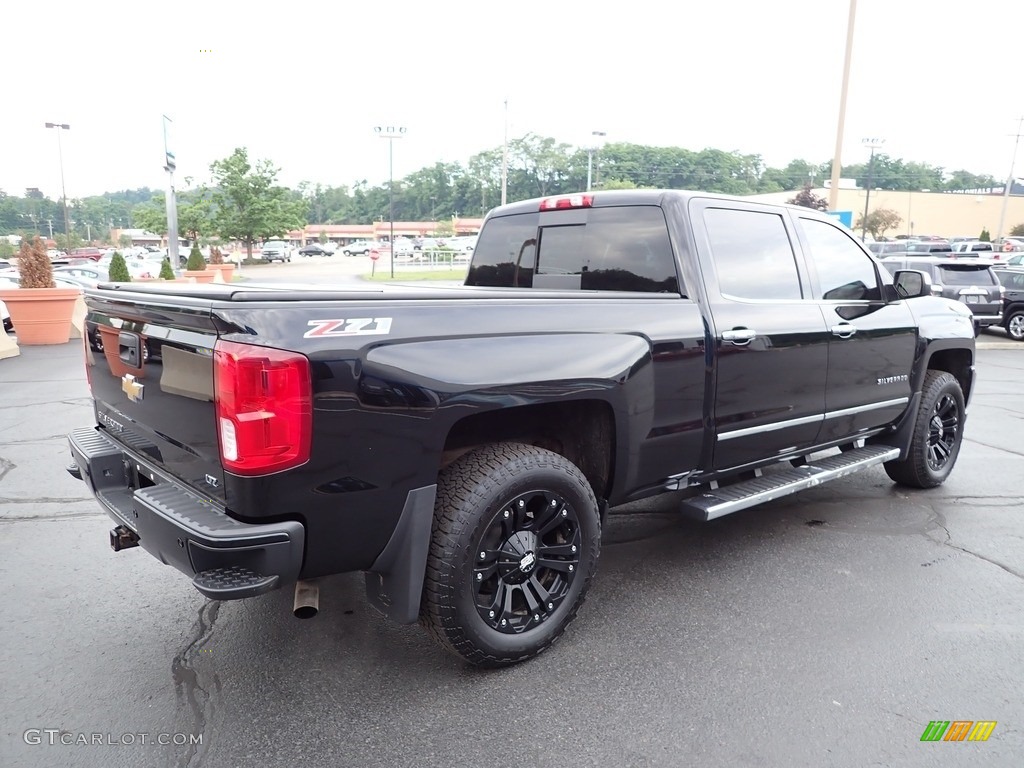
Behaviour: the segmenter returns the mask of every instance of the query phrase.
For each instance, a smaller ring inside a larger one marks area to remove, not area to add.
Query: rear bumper
[[[176,482],[146,460],[124,449],[94,427],[76,430],[68,436],[74,466],[68,471],[83,480],[112,519],[138,536],[139,544],[156,558],[192,577],[194,586],[208,598],[220,600],[240,599],[260,594],[296,582],[302,563],[305,534],[303,525],[295,520],[260,525],[243,523],[228,516],[221,505]],[[148,486],[135,488],[131,485],[133,477],[141,477]]]

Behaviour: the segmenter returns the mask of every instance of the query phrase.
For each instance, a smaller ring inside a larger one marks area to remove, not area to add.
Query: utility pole
[[[870,138],[868,139],[863,139],[862,143],[870,148],[870,155],[867,182],[867,186],[864,213],[862,219],[862,241],[866,240],[867,221],[869,209],[869,204],[873,172],[873,161],[876,149],[884,144],[885,139]]]
[[[504,136],[502,156],[501,177],[501,205],[504,206],[507,201],[507,177],[508,155],[508,100],[506,96],[504,103]]]
[[[1019,121],[1017,129],[1009,174],[1004,188],[1003,199],[996,241],[1001,242],[1003,236],[1008,203],[1010,193],[1015,177],[1015,167],[1017,151],[1022,132],[1022,127],[1024,127],[1024,116]]]
[[[70,124],[46,122],[44,127],[56,129],[57,133],[62,190],[65,225],[65,235],[67,252],[70,253],[71,249],[71,243],[70,238],[71,234],[69,221],[68,204],[66,193],[62,153],[61,136],[61,132],[69,130]],[[52,228],[51,230],[51,239],[52,237]]]
[[[590,191],[592,187],[593,154],[600,147],[594,146],[605,137],[606,133],[602,131],[592,131],[590,144],[588,147],[588,157],[587,176],[586,191]]]
[[[839,185],[841,170],[841,159],[846,110],[848,88],[852,57],[852,53],[856,12],[856,0],[850,0],[845,55],[841,89],[836,143],[832,166],[831,183],[829,195],[829,210],[836,210],[838,202]]]

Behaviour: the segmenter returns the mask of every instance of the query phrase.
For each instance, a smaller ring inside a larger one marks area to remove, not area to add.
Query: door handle
[[[733,330],[724,331],[722,335],[723,341],[728,342],[734,345],[740,346],[748,344],[757,336],[757,332],[751,329],[742,328],[732,329]]]
[[[853,325],[849,323],[841,323],[831,327],[831,332],[833,335],[843,339],[851,338],[857,332],[857,328]]]

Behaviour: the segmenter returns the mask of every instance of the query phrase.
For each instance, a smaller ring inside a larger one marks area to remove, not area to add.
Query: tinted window
[[[730,209],[709,208],[703,213],[722,294],[736,298],[786,300],[802,298],[800,284],[792,247],[782,217],[776,214]]]
[[[655,206],[593,208],[585,213],[585,223],[560,224],[558,212],[523,214],[492,219],[484,227],[476,247],[467,281],[468,285],[568,288],[653,292],[680,292],[665,218],[660,208]]]
[[[881,296],[873,263],[844,231],[828,223],[810,219],[800,218],[799,223],[810,250],[810,257],[817,270],[821,292],[819,298],[830,300],[878,300]]]
[[[981,268],[957,267],[942,265],[938,269],[938,281],[945,285],[967,286],[974,285],[989,285],[998,283],[992,270],[987,267]]]
[[[466,281],[467,285],[499,287],[532,287],[539,212],[491,218],[482,229],[475,248]]]

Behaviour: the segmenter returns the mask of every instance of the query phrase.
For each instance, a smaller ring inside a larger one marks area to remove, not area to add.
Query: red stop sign
[[[374,261],[378,260],[380,255],[378,250],[371,250],[369,255],[371,260]]]

